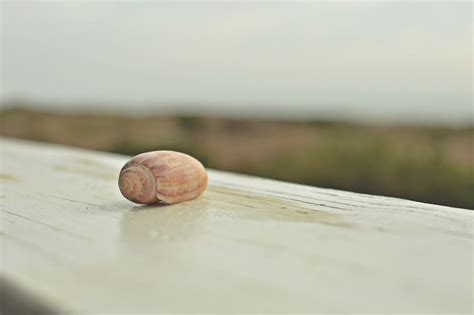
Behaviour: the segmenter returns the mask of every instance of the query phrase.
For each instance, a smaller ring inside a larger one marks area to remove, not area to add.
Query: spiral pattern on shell
[[[136,203],[145,204],[151,204],[159,202],[173,204],[188,200],[193,199],[203,193],[207,186],[208,179],[206,171],[202,164],[194,158],[186,154],[173,151],[154,151],[140,154],[134,157],[123,166],[119,176],[119,188],[124,197]]]

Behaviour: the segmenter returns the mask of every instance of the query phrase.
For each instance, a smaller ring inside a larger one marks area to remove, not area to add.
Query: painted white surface
[[[426,312],[471,313],[472,307],[473,211],[425,204],[404,200],[323,189],[209,170],[210,186],[202,197],[179,205],[145,207],[132,204],[121,196],[116,183],[119,170],[128,157],[38,143],[1,139],[1,197],[2,275],[58,310],[92,313],[163,312],[311,312],[378,312]]]

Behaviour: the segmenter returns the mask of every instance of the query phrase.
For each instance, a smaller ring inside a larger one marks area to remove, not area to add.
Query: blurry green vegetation
[[[198,158],[208,167],[317,186],[374,194],[404,198],[431,203],[474,209],[473,142],[474,128],[408,127],[377,127],[335,122],[291,122],[259,121],[193,117],[161,117],[155,116],[133,117],[105,115],[65,114],[41,112],[19,109],[9,109],[0,113],[0,135],[78,146],[130,155],[146,151],[162,149],[182,151]]]
[[[460,167],[447,161],[440,152],[428,153],[423,157],[415,157],[399,152],[382,140],[374,140],[357,147],[347,143],[326,143],[312,146],[306,150],[304,154],[284,153],[259,167],[252,165],[243,166],[237,171],[262,176],[268,176],[278,179],[305,184],[380,195],[395,196],[432,203],[473,208],[474,204],[473,196],[474,184],[471,167]]]

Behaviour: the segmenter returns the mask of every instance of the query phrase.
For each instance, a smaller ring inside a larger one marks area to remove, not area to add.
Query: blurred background
[[[471,1],[435,2],[421,1],[379,2],[177,2],[96,2],[92,1],[36,2],[2,1],[1,6],[1,54],[0,135],[70,145],[131,155],[150,150],[167,149],[183,151],[199,158],[207,167],[323,187],[390,196],[474,209],[473,147],[474,111],[472,100],[472,7]]]

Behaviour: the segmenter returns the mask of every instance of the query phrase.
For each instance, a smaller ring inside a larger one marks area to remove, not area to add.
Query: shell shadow
[[[120,223],[120,246],[122,250],[151,254],[153,252],[157,252],[159,248],[167,247],[176,241],[180,241],[188,239],[199,233],[205,227],[208,210],[208,201],[202,198],[197,199],[173,205],[158,203],[150,205],[142,205],[133,207],[130,211],[124,213]]]
[[[157,202],[159,203],[155,203],[147,205],[143,205],[133,206],[131,210],[132,212],[145,211],[152,209],[157,209],[169,207],[173,207],[174,205],[163,203]]]

